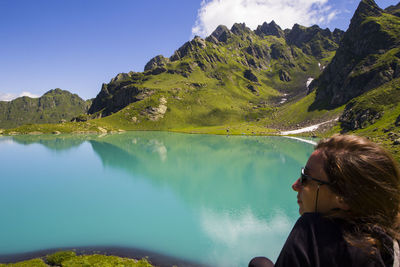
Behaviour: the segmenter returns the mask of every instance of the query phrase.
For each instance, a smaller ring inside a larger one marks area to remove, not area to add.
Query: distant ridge
[[[50,90],[42,96],[38,98],[31,98],[26,96],[20,97],[11,101],[0,101],[0,128],[11,128],[30,123],[58,123],[61,121],[69,121],[74,117],[87,112],[88,108],[92,101],[85,101],[77,95],[58,88],[56,89]]]

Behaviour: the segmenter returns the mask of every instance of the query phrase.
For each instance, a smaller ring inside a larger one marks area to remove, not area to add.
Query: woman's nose
[[[298,178],[292,185],[292,189],[297,192],[298,191],[302,188],[302,186],[300,182],[300,178]]]

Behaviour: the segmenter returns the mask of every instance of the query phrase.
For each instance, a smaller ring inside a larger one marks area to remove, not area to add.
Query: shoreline
[[[22,261],[29,260],[36,258],[41,258],[59,251],[74,251],[78,255],[90,255],[97,254],[109,256],[114,256],[139,260],[143,258],[147,259],[151,264],[160,267],[168,267],[176,265],[182,267],[209,267],[209,265],[199,263],[170,256],[167,256],[162,254],[141,249],[127,247],[113,246],[84,246],[82,247],[68,247],[52,248],[20,253],[4,254],[0,254],[0,263],[5,264],[14,263]]]
[[[293,135],[297,135],[317,130],[321,126],[337,121],[338,117],[328,120],[320,121],[311,125],[306,126],[304,125],[300,128],[291,129],[291,130],[280,127],[274,128],[266,128],[266,126],[261,126],[256,124],[252,125],[246,123],[230,125],[208,126],[203,127],[175,128],[153,129],[115,129],[104,131],[81,130],[79,131],[65,131],[52,129],[40,130],[42,131],[34,130],[30,131],[24,130],[17,130],[17,128],[9,129],[0,129],[0,136],[15,136],[28,135],[35,136],[50,135],[55,136],[67,134],[76,135],[101,135],[116,134],[125,132],[146,131],[167,132],[191,134],[200,134],[223,135],[233,135],[256,136],[272,136]],[[50,126],[57,125],[55,124]]]

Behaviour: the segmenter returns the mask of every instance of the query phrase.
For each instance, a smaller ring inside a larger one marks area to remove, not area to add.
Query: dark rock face
[[[158,67],[162,67],[166,66],[166,65],[169,61],[169,59],[164,57],[165,56],[159,55],[153,58],[145,65],[144,70],[145,71],[151,70]]]
[[[287,82],[291,81],[291,78],[288,72],[284,70],[280,69],[279,72],[279,77],[281,81]]]
[[[400,115],[396,118],[395,125],[395,126],[399,127],[400,125]]]
[[[259,92],[255,86],[250,84],[250,85],[247,86],[247,87],[250,91],[256,95],[259,95]]]
[[[400,17],[400,1],[398,4],[394,6],[392,5],[386,8],[385,11],[396,16]]]
[[[258,82],[258,80],[257,76],[255,76],[253,72],[249,69],[247,70],[245,70],[244,73],[244,77],[249,80],[254,82]]]
[[[271,57],[274,59],[283,59],[287,61],[291,61],[293,59],[290,48],[287,47],[281,44],[274,44],[270,46],[271,50]]]
[[[205,40],[197,36],[194,39],[188,42],[187,42],[176,51],[175,52],[170,58],[170,61],[176,61],[188,55],[190,55],[196,52],[205,48],[206,48],[206,44]]]
[[[144,75],[142,74],[138,75],[133,73],[129,75],[124,79],[119,79],[113,78],[109,84],[103,84],[100,93],[97,95],[88,111],[89,114],[92,114],[101,111],[102,116],[107,116],[123,108],[133,102],[138,101],[136,97],[142,92],[138,88],[132,85],[132,80],[139,80],[143,79]]]
[[[186,78],[189,77],[190,73],[192,73],[194,66],[186,62],[183,62],[179,64],[177,69],[175,70],[170,69],[170,70],[166,71],[170,74],[177,74],[181,75]]]
[[[305,27],[295,24],[292,29],[285,34],[286,40],[289,45],[294,45],[302,49],[303,52],[309,55],[312,55],[316,57],[323,57],[323,50],[330,51],[335,51],[338,47],[338,43],[342,37],[344,32],[336,28],[333,33],[328,29],[323,30],[319,26],[315,25],[311,27]]]
[[[245,51],[249,54],[259,59],[263,59],[269,61],[271,58],[270,54],[270,50],[268,46],[262,46],[255,44],[251,44],[253,45],[248,46]]]
[[[356,110],[352,109],[352,104],[348,104],[350,105],[347,105],[342,115],[340,116],[339,121],[344,132],[346,132],[359,129],[364,128],[371,124],[375,123],[375,121],[379,119],[383,114],[373,109],[366,109]]]
[[[145,75],[157,75],[167,71],[167,69],[163,67],[157,67],[153,69],[152,70],[145,73]]]
[[[253,57],[254,58],[247,58],[247,61],[248,65],[254,68],[259,69],[265,68],[269,63],[271,60],[270,50],[268,46],[263,46],[256,44],[252,44],[246,48],[245,52]]]
[[[235,23],[232,27],[230,31],[234,34],[237,35],[241,35],[241,36],[250,34],[252,33],[251,29],[246,26],[245,23]]]
[[[219,25],[210,36],[206,38],[207,41],[215,43],[221,42],[225,43],[232,34],[232,33],[227,27],[223,25]]]
[[[399,76],[399,60],[394,58],[389,64],[376,64],[380,55],[400,44],[400,38],[393,38],[387,31],[382,30],[382,26],[370,17],[381,17],[383,11],[377,6],[373,0],[363,0],[360,3],[352,19],[348,30],[344,35],[335,56],[323,72],[310,86],[311,91],[317,88],[315,101],[309,109],[324,108],[334,108],[343,104],[354,98]]]
[[[275,36],[279,38],[284,38],[284,33],[280,27],[272,20],[269,24],[265,22],[260,26],[259,25],[255,31],[255,32],[257,35],[262,37],[266,35],[271,35]]]

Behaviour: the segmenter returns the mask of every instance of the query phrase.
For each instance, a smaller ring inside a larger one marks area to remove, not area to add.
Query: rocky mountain
[[[400,160],[400,3],[384,9],[379,8],[373,0],[361,0],[347,31],[323,29],[317,26],[306,27],[296,24],[290,29],[282,29],[273,21],[263,24],[252,30],[242,23],[236,23],[230,29],[220,24],[212,34],[204,39],[197,36],[184,44],[169,57],[159,55],[151,59],[146,65],[143,72],[120,73],[108,83],[104,84],[85,115],[78,116],[88,105],[80,104],[81,109],[68,118],[75,117],[73,121],[88,121],[80,124],[69,123],[44,127],[27,126],[13,131],[27,133],[38,131],[45,132],[116,132],[126,130],[166,130],[196,133],[243,134],[259,134],[276,133],[283,129],[291,129],[331,120],[320,134],[329,134],[348,131],[369,137],[386,146]],[[0,127],[11,127],[24,123],[45,122],[44,118],[54,118],[54,123],[68,115],[52,116],[49,110],[42,111],[44,104],[36,99],[22,98],[9,103],[0,102]],[[12,132],[0,130],[0,134]],[[53,109],[57,106],[50,100]]]
[[[69,121],[74,117],[87,112],[88,108],[92,101],[86,101],[82,99],[77,95],[57,88],[49,91],[39,98],[20,97],[11,101],[0,101],[0,128],[11,128],[30,123],[58,123],[62,121]]]
[[[120,73],[107,84],[103,84],[100,92],[94,100],[88,114],[100,114],[104,117],[117,112],[134,103],[126,114],[126,118],[138,124],[163,118],[157,124],[172,127],[179,125],[215,125],[233,121],[255,120],[268,116],[273,108],[282,104],[282,98],[295,99],[306,94],[306,83],[308,79],[317,77],[333,56],[344,33],[337,29],[332,32],[328,29],[322,29],[315,25],[311,27],[304,27],[296,24],[292,29],[283,30],[274,21],[260,25],[254,32],[243,23],[234,24],[230,29],[220,24],[212,34],[204,39],[197,36],[183,45],[169,58],[159,55],[150,60],[146,65],[143,72]]]
[[[397,16],[400,17],[400,2],[396,5],[392,5],[386,8],[385,11],[389,13]]]
[[[331,62],[321,76],[310,85],[311,89],[318,88],[316,94],[315,107],[322,106],[322,107],[333,108],[347,103],[349,100],[383,84],[395,78],[399,77],[400,73],[399,55],[400,33],[400,20],[399,18],[384,11],[377,6],[373,0],[362,0],[359,5],[351,21],[349,28],[344,35],[341,41],[340,46]]]
[[[330,63],[319,77],[310,84],[310,90],[316,90],[316,97],[314,103],[310,106],[310,110],[321,109],[333,109],[342,105],[347,104],[340,119],[342,128],[346,131],[364,128],[381,118],[384,112],[384,106],[398,104],[400,92],[395,90],[400,74],[400,19],[398,15],[399,5],[390,7],[385,10],[380,9],[373,0],[362,0],[357,9],[335,55]]]

